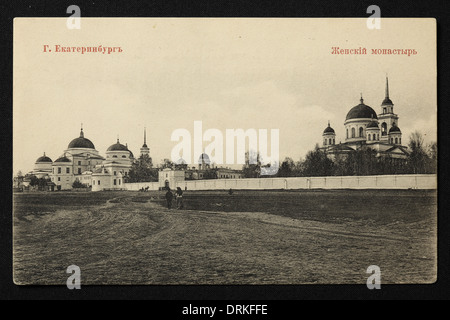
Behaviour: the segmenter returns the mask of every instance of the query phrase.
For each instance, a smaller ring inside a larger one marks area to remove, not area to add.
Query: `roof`
[[[381,105],[383,106],[386,105],[393,105],[393,104],[389,97],[386,97],[383,101]]]
[[[60,162],[69,162],[70,164],[71,160],[64,155],[64,156],[61,157],[56,160],[55,159],[55,163]]]
[[[82,148],[95,149],[95,147],[94,145],[89,139],[85,138],[84,137],[83,129],[81,129],[80,135],[79,137],[74,139],[69,143],[68,148],[68,149],[75,148]]]
[[[50,159],[52,158],[47,157],[44,152],[44,155],[40,157],[36,160],[36,163],[41,162],[51,163],[54,162]]]
[[[108,174],[109,172],[108,170],[103,167],[102,167],[95,169],[93,172],[93,174],[103,173]]]
[[[397,149],[400,150],[401,153],[408,155],[410,153],[407,150],[407,148],[403,146],[399,145],[396,145],[384,151],[384,153],[393,153],[393,151]]]
[[[329,126],[324,130],[323,134],[324,133],[325,134],[329,133],[331,134],[335,134],[335,133],[334,129]]]
[[[198,160],[198,164],[202,164],[204,162],[206,164],[210,164],[211,162],[209,157],[206,153],[202,153],[199,158]]]
[[[347,113],[346,120],[361,118],[370,119],[378,119],[376,112],[369,106],[364,104],[362,98],[360,99],[361,103],[360,104],[354,107]]]
[[[117,142],[109,147],[107,150],[108,151],[129,151],[127,147],[119,142],[119,139],[117,139]]]
[[[399,127],[398,126],[394,126],[390,128],[389,133],[397,132],[401,133],[401,131]]]
[[[371,121],[367,126],[366,128],[368,129],[371,128],[379,128],[378,123],[375,121]]]

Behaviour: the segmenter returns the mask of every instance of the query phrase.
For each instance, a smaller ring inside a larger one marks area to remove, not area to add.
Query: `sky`
[[[297,161],[322,140],[322,133],[329,121],[336,132],[336,142],[344,141],[344,123],[347,112],[359,102],[361,92],[365,103],[380,114],[385,91],[385,77],[389,76],[389,92],[403,137],[403,143],[407,144],[409,135],[416,130],[423,134],[427,143],[437,140],[436,27],[434,19],[382,19],[380,30],[367,29],[366,19],[329,18],[325,19],[284,18],[280,19],[208,18],[81,18],[81,29],[67,29],[65,18],[16,18],[14,22],[13,97],[13,173],[31,171],[37,158],[44,153],[54,160],[61,156],[71,140],[78,137],[82,123],[85,137],[91,140],[102,156],[118,138],[137,156],[143,143],[143,132],[145,126],[150,154],[156,164],[169,157],[176,143],[171,140],[172,131],[182,128],[194,133],[194,121],[202,121],[203,130],[218,129],[225,135],[226,129],[279,129],[279,146],[280,160],[287,156]],[[67,52],[53,52],[56,46],[120,47],[123,51],[110,54]],[[417,55],[371,55],[371,49],[415,49]],[[331,55],[332,47],[355,49],[365,47],[369,51],[367,55]],[[44,45],[48,45],[52,52],[44,52]]]

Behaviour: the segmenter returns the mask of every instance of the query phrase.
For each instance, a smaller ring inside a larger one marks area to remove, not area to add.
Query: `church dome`
[[[205,153],[202,153],[199,158],[198,161],[199,164],[202,164],[204,162],[205,164],[209,164],[211,163],[210,160],[209,156]]]
[[[61,157],[56,160],[55,159],[55,163],[60,162],[71,162],[71,160],[64,155],[64,156]]]
[[[83,128],[82,130],[81,128],[80,137],[74,139],[69,143],[68,148],[68,149],[75,148],[82,148],[95,149],[95,148],[94,144],[89,140],[90,139],[84,138]]]
[[[330,126],[330,123],[328,123],[328,127],[326,128],[325,129],[323,133],[324,134],[335,134],[335,133],[334,129]]]
[[[368,129],[372,128],[376,128],[378,129],[379,127],[377,122],[375,121],[371,121],[367,126],[366,128]]]
[[[360,99],[361,103],[360,104],[354,107],[347,113],[346,120],[362,118],[369,119],[378,119],[376,112],[369,106],[368,106],[363,103],[363,99],[362,98]]]
[[[396,132],[401,133],[401,131],[399,127],[395,126],[394,126],[390,128],[389,133],[394,133]]]
[[[388,105],[393,105],[392,101],[388,98],[390,97],[386,97],[383,101],[381,105],[383,106]]]
[[[36,163],[51,163],[54,162],[50,159],[52,158],[47,157],[44,152],[44,155],[40,157],[36,160]]]
[[[107,150],[108,151],[129,151],[127,147],[128,146],[126,146],[122,144],[120,144],[119,139],[117,139],[117,143],[110,146]]]

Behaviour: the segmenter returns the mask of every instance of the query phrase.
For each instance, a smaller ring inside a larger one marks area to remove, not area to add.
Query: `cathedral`
[[[92,191],[109,190],[119,190],[124,189],[123,184],[135,159],[133,154],[128,148],[128,146],[120,143],[119,139],[106,150],[106,158],[99,154],[91,140],[84,136],[83,128],[81,127],[80,136],[70,141],[67,148],[61,156],[54,161],[45,154],[37,159],[35,163],[34,169],[31,173],[35,175],[39,178],[49,178],[55,186],[57,190],[71,190],[74,182],[77,181],[87,186],[92,187]],[[141,149],[141,155],[149,156],[150,150],[146,144],[146,133],[144,129],[144,143]]]
[[[380,113],[378,114],[369,106],[365,104],[361,95],[360,103],[349,110],[344,123],[345,131],[345,142],[337,144],[335,131],[329,124],[322,133],[322,150],[333,159],[337,155],[344,155],[352,152],[356,150],[371,148],[377,152],[377,157],[389,157],[397,159],[406,159],[408,154],[407,147],[402,145],[402,133],[399,127],[399,119],[398,115],[394,113],[394,105],[389,96],[389,87],[388,78],[386,77],[385,97],[380,106]]]

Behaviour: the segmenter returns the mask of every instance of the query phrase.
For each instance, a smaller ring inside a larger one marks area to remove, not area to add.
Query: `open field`
[[[382,283],[430,283],[436,281],[437,251],[437,200],[435,191],[401,190],[346,190],[318,191],[236,191],[231,195],[224,191],[187,191],[184,197],[186,210],[169,210],[164,208],[163,192],[105,192],[89,193],[67,192],[14,194],[14,279],[17,284],[65,284],[67,279],[66,268],[73,264],[80,266],[82,285],[97,284],[338,284],[367,283],[367,266],[378,265],[382,270]]]

